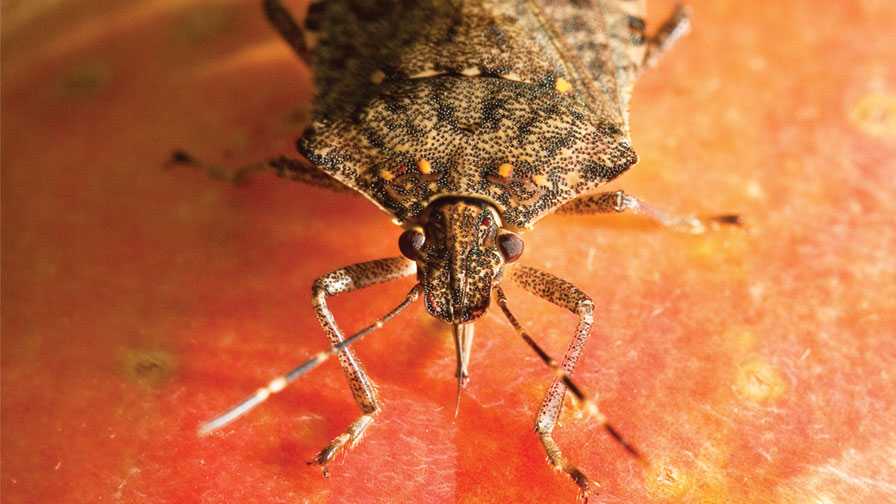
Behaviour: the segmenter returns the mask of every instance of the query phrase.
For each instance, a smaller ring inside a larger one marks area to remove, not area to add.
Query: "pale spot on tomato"
[[[787,385],[777,368],[770,363],[760,358],[755,358],[747,361],[738,366],[734,389],[738,396],[749,401],[759,403],[771,402],[780,398],[787,390]]]
[[[871,136],[892,138],[896,136],[896,96],[887,94],[871,93],[861,98],[852,109],[850,113],[850,118],[854,125]]]
[[[693,491],[695,484],[693,475],[674,465],[664,462],[659,462],[649,468],[645,480],[648,492],[651,497],[658,499],[674,499],[681,498]]]

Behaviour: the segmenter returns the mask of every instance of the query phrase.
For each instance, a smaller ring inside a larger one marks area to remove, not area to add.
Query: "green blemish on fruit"
[[[82,62],[70,68],[63,76],[60,83],[60,88],[63,95],[70,97],[81,97],[92,96],[108,83],[111,75],[111,71],[109,67],[105,62],[97,61]]]
[[[158,387],[167,381],[174,373],[176,366],[176,361],[173,355],[168,352],[161,350],[135,349],[128,349],[123,353],[122,364],[124,373],[128,380],[149,387]]]
[[[230,31],[234,26],[237,12],[232,8],[219,5],[211,6],[192,9],[181,17],[173,28],[173,34],[176,39],[191,44],[202,44],[223,33]]]

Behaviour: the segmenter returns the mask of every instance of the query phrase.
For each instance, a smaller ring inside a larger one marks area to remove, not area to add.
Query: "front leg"
[[[656,208],[639,199],[620,190],[600,193],[578,197],[559,207],[555,214],[584,215],[603,213],[618,213],[626,211],[645,216],[668,228],[678,231],[694,234],[703,234],[707,229],[721,225],[732,225],[739,226],[743,223],[737,214],[727,214],[705,217],[672,215]]]
[[[573,374],[579,357],[589,336],[593,320],[593,303],[589,296],[573,285],[551,274],[527,266],[518,266],[513,270],[512,278],[516,283],[531,293],[553,304],[567,309],[579,317],[579,322],[573,339],[569,345],[560,365],[567,378]],[[550,386],[537,415],[535,429],[544,447],[550,464],[556,469],[567,473],[580,488],[580,495],[586,499],[592,490],[592,483],[578,468],[567,461],[551,435],[560,415],[567,386],[563,376],[559,375]],[[506,304],[503,293],[499,291],[499,303]]]
[[[314,282],[312,289],[312,300],[317,318],[328,337],[330,344],[334,346],[342,342],[344,338],[326,301],[328,297],[364,288],[368,286],[416,274],[416,263],[404,258],[389,258],[351,265],[324,275]],[[321,465],[325,477],[327,473],[327,465],[339,451],[355,446],[380,409],[375,386],[351,349],[345,348],[338,353],[338,358],[347,378],[354,398],[362,413],[345,431],[334,439],[308,463]]]

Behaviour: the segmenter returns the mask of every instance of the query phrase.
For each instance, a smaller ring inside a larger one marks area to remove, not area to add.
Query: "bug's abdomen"
[[[351,113],[379,91],[382,81],[402,80],[440,75],[488,75],[529,82],[538,81],[546,76],[564,73],[558,55],[549,41],[539,34],[539,28],[527,10],[525,1],[482,1],[420,0],[409,2],[390,0],[331,0],[312,4],[306,26],[315,32],[316,45],[313,59],[318,91],[317,112],[330,116]]]

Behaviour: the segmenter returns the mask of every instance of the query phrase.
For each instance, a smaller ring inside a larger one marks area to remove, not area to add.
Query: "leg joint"
[[[539,417],[536,422],[534,427],[534,431],[541,437],[547,436],[551,434],[554,427],[553,422],[548,421],[544,421]]]
[[[576,308],[576,314],[583,318],[586,318],[590,320],[593,319],[594,305],[593,301],[589,298],[586,297],[578,302]]]
[[[353,286],[353,282],[350,276],[343,270],[338,270],[327,274],[315,280],[312,286],[312,295],[316,298],[321,298],[334,295],[352,290]]]
[[[614,209],[618,212],[633,211],[637,213],[641,206],[639,201],[636,197],[626,194],[622,191],[615,193],[616,197]]]
[[[627,197],[624,191],[620,190],[613,193],[614,197],[613,208],[616,212],[624,212],[627,208]]]

